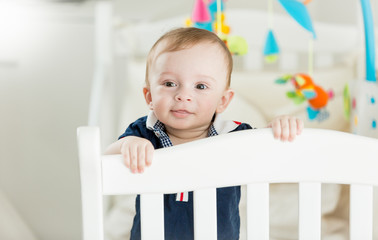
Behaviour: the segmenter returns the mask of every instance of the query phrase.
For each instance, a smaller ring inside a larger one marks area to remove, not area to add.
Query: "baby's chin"
[[[170,125],[165,124],[168,131],[168,129],[170,129],[175,131],[190,132],[199,132],[208,131],[210,125],[210,121],[208,124],[200,124],[185,123],[182,121],[176,121],[176,122]]]

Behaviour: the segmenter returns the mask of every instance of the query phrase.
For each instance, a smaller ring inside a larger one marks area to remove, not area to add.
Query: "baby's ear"
[[[216,112],[217,113],[221,113],[226,110],[227,107],[233,98],[234,94],[234,91],[232,89],[228,89],[226,90],[225,90],[221,99],[217,107]]]
[[[152,102],[152,98],[150,90],[148,87],[144,87],[143,90],[143,94],[146,102],[150,110],[153,110]]]

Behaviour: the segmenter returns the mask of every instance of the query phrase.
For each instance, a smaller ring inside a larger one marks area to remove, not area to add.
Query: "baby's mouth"
[[[180,109],[178,110],[171,110],[171,112],[172,112],[174,116],[181,118],[187,117],[188,115],[192,114],[192,113],[186,110]]]

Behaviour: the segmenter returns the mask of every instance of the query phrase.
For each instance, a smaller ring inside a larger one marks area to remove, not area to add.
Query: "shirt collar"
[[[155,130],[155,128],[154,128],[157,123],[160,122],[163,126],[165,129],[164,124],[163,124],[159,121],[153,111],[149,111],[148,116],[147,114],[146,127],[150,130]]]
[[[211,124],[208,136],[214,136],[220,134],[227,133],[236,129],[240,124],[240,122],[225,120],[222,119],[221,114],[217,114],[212,125]],[[164,124],[159,121],[153,111],[150,111],[147,117],[146,124],[147,128],[150,130],[154,131],[158,130],[165,131],[165,127]]]

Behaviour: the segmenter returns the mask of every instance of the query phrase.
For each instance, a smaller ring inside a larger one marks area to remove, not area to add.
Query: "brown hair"
[[[157,40],[151,49],[147,57],[146,72],[145,82],[148,87],[149,85],[149,70],[152,63],[155,58],[161,54],[167,52],[172,52],[182,50],[191,47],[196,44],[205,42],[219,44],[220,48],[224,53],[224,57],[227,65],[227,79],[228,81],[227,86],[230,86],[232,67],[233,69],[233,62],[231,54],[226,45],[216,34],[207,30],[191,27],[186,28],[180,28],[172,30],[166,33]],[[157,47],[162,41],[166,41],[166,46],[156,55],[156,51]]]

